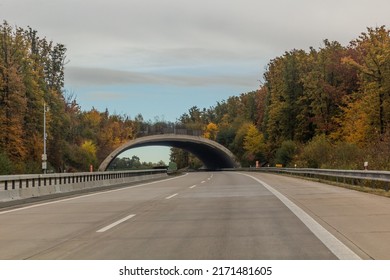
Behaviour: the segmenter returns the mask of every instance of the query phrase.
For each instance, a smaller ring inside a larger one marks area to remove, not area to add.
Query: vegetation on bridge
[[[145,122],[140,114],[133,119],[127,116],[94,110],[82,111],[73,95],[64,91],[64,66],[66,62],[66,49],[64,45],[54,43],[38,36],[34,29],[13,28],[5,22],[0,27],[0,174],[41,172],[41,156],[43,152],[43,104],[48,104],[50,108],[47,117],[48,160],[55,171],[87,171],[91,163],[96,167],[110,152],[123,143],[146,133],[183,130],[200,131],[203,136],[215,140],[230,149],[245,166],[254,165],[257,160],[263,164],[282,164],[286,166],[339,168],[362,168],[364,161],[368,161],[371,169],[390,169],[390,32],[385,27],[369,28],[347,46],[326,39],[320,49],[300,50],[291,50],[271,60],[268,65],[259,89],[217,102],[213,107],[201,109],[195,106],[181,116],[176,124],[161,121]],[[172,156],[179,168],[190,165],[199,166],[199,162],[186,152],[172,149]]]

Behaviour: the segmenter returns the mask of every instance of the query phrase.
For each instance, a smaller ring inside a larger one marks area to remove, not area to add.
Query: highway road
[[[117,189],[57,200],[48,201],[12,209],[4,209],[0,211],[0,259],[79,259],[137,259],[141,260],[166,259],[173,260],[182,259],[186,260],[199,259],[203,260],[224,259],[314,259],[318,260],[371,258],[362,249],[314,213],[315,207],[308,208],[288,190],[295,190],[296,196],[303,186],[313,186],[314,194],[318,197],[321,186],[317,183],[269,174],[228,172],[201,172],[187,174],[158,181],[134,185]],[[327,195],[332,190],[340,195],[340,188],[328,186],[326,190]],[[307,200],[309,193],[304,193]]]

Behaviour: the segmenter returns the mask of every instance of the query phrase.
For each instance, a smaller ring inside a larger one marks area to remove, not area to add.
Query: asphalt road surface
[[[141,260],[166,259],[172,260],[255,259],[317,259],[336,259],[340,258],[353,259],[357,256],[292,202],[261,180],[261,176],[231,172],[202,172],[187,174],[155,182],[135,185],[124,188],[36,204],[21,208],[0,211],[0,259],[92,259],[137,259]]]

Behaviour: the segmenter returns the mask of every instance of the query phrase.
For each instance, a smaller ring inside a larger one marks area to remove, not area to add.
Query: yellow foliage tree
[[[359,97],[353,101],[349,102],[347,107],[343,108],[344,113],[338,120],[339,126],[339,130],[329,136],[334,139],[344,141],[348,143],[352,143],[362,147],[367,143],[376,138],[379,134],[379,125],[373,125],[374,121],[379,118],[374,118],[377,101],[376,95],[369,94],[361,95],[359,93]]]
[[[216,140],[217,135],[218,131],[218,127],[215,123],[211,122],[206,126],[206,129],[203,136],[208,139],[212,140]]]
[[[95,144],[90,140],[86,140],[81,146],[81,149],[85,157],[86,157],[84,162],[86,162],[86,164],[89,164],[85,167],[89,167],[89,165],[97,166],[97,155],[96,157],[97,148]]]
[[[244,148],[248,155],[254,157],[260,153],[264,152],[265,148],[264,138],[263,134],[259,132],[255,125],[251,124],[248,128],[246,135],[244,138]]]

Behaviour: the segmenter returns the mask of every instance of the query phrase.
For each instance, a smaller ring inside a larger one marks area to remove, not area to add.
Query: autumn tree
[[[274,160],[276,164],[281,164],[285,167],[288,167],[289,165],[293,160],[297,153],[297,146],[295,142],[291,140],[286,140],[288,141],[283,141],[281,145],[277,150],[275,156],[275,160]]]
[[[181,169],[189,167],[190,163],[190,156],[189,152],[179,148],[171,148],[170,161],[176,163],[178,169]]]
[[[309,122],[306,126],[306,133],[308,137],[299,137],[305,142],[311,139],[315,135],[324,133],[329,135],[337,130],[337,123],[336,119],[343,113],[342,108],[345,102],[345,98],[357,89],[356,71],[341,63],[342,58],[350,54],[349,50],[338,43],[324,40],[324,47],[317,51],[312,48],[309,54],[307,54],[305,66],[305,74],[302,78],[304,89],[304,93],[300,100],[301,112],[297,117],[300,121],[306,118]]]
[[[360,88],[348,101],[345,107],[345,115],[341,120],[342,132],[346,140],[357,142],[366,142],[383,136],[390,123],[390,31],[383,26],[375,28],[369,28],[357,39],[351,42],[351,47],[356,53],[355,57],[348,56],[343,59],[344,63],[349,65],[354,68],[359,72],[359,80]],[[356,126],[356,131],[349,131],[350,126]]]
[[[245,156],[248,161],[248,162],[252,162],[252,163],[257,160],[264,160],[264,154],[266,146],[265,145],[264,138],[263,134],[259,132],[255,125],[251,124],[250,124],[247,129],[246,135],[244,137],[243,146],[245,150]]]
[[[210,122],[206,127],[206,128],[203,135],[206,138],[212,140],[216,140],[218,132],[218,126],[214,123]]]
[[[21,29],[14,30],[5,22],[0,28],[0,119],[0,151],[6,154],[11,161],[16,162],[19,170],[23,168],[19,163],[23,162],[27,156],[27,150],[24,141],[24,132],[23,127],[25,115],[25,110],[27,103],[26,90],[23,78],[23,69],[26,65],[26,59],[28,55],[28,47],[23,37],[23,33]]]
[[[303,88],[301,68],[302,62],[305,57],[305,52],[300,50],[296,50],[286,53],[282,56],[272,60],[268,66],[268,71],[264,74],[265,82],[269,96],[269,105],[266,112],[265,124],[266,136],[268,140],[278,146],[283,140],[294,140],[297,138],[296,131],[301,124],[296,121],[300,109],[298,101],[302,96],[304,87]]]

